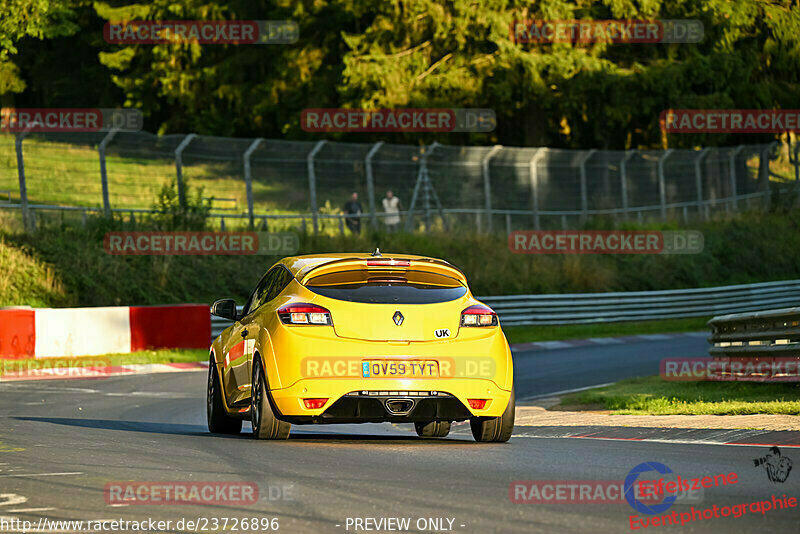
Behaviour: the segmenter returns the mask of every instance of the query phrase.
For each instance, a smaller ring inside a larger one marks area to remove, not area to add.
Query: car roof
[[[367,260],[379,258],[369,253],[327,253],[325,254],[317,254],[287,257],[278,262],[286,266],[295,278],[300,279],[316,268],[333,262],[345,260]],[[432,263],[446,266],[455,270],[466,280],[464,273],[459,269],[448,262],[440,259],[418,255],[387,253],[381,253],[380,258],[385,259],[398,259]]]

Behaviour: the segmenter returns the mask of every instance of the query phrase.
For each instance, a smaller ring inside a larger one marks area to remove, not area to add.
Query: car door
[[[238,404],[245,404],[249,398],[249,390],[251,378],[250,373],[252,355],[255,336],[250,330],[253,313],[263,302],[278,272],[273,268],[265,274],[254,290],[244,307],[242,312],[243,316],[235,322],[226,343],[223,348],[224,352],[223,369],[222,375],[227,404],[232,407]]]
[[[271,337],[269,333],[269,312],[275,308],[273,301],[277,298],[294,278],[286,266],[278,265],[268,274],[272,275],[270,284],[265,293],[260,296],[254,303],[252,313],[249,317],[243,318],[243,322],[247,324],[247,340],[253,340],[251,345],[247,345],[248,352],[248,365],[250,376],[252,376],[252,358],[255,348],[255,340],[264,338],[269,345]],[[271,347],[261,346],[258,350],[271,352]],[[265,358],[265,365],[269,366],[272,362],[272,358]],[[262,328],[267,331],[262,333]]]
[[[275,268],[275,275],[265,295],[260,299],[256,308],[258,320],[251,320],[249,324],[253,327],[248,329],[248,337],[252,337],[255,339],[262,339],[266,338],[266,343],[270,343],[269,324],[269,317],[264,315],[264,309],[273,309],[272,302],[286,287],[294,278],[286,267],[280,265]],[[259,347],[260,350],[272,351],[269,347]],[[262,333],[262,329],[267,331]]]

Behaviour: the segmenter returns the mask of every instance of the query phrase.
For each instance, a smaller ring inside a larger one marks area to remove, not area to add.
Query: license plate
[[[434,378],[439,376],[439,369],[437,361],[402,361],[381,360],[377,361],[362,361],[362,376],[366,378],[371,377],[406,378]]]

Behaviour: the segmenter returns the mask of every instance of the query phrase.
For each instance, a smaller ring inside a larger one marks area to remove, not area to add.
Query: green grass
[[[32,134],[23,143],[28,198],[30,203],[96,207],[102,207],[102,193],[97,145],[70,144],[45,140]],[[115,208],[151,208],[159,189],[176,177],[175,163],[172,154],[151,152],[149,156],[130,146],[121,152],[112,142],[106,150],[106,163],[110,204]],[[241,157],[232,152],[231,161],[220,161],[203,157],[203,151],[198,148],[196,152],[190,151],[184,154],[183,177],[195,187],[201,187],[206,198],[235,199],[235,203],[214,201],[215,212],[220,208],[231,214],[246,212],[247,204]],[[293,213],[309,211],[308,180],[296,170],[305,169],[305,161],[288,168],[281,163],[265,169],[254,163],[252,187],[255,213]],[[18,202],[19,186],[13,135],[0,135],[0,191],[12,191],[13,202]],[[352,184],[343,179],[342,184],[319,183],[318,197],[321,205],[330,199],[338,209],[349,196]],[[267,174],[271,180],[263,179]]]
[[[631,335],[687,332],[707,330],[706,323],[710,317],[697,318],[613,323],[599,323],[582,325],[544,326],[520,326],[502,327],[510,344],[544,341],[602,337],[611,337]]]
[[[513,254],[508,248],[506,236],[441,231],[428,234],[386,234],[364,232],[363,236],[300,235],[300,254],[328,252],[371,252],[378,245],[384,253],[410,253],[447,259],[465,272],[473,294],[480,296],[520,294],[549,294],[693,288],[800,278],[800,215],[795,211],[768,213],[746,213],[730,218],[716,219],[695,228],[705,233],[705,251],[694,255],[533,255]],[[147,222],[139,220],[134,228],[127,220],[89,217],[86,229],[68,218],[38,216],[38,230],[32,234],[22,234],[17,213],[0,210],[0,306],[24,305],[47,306],[84,306],[207,303],[228,296],[242,303],[265,271],[279,258],[268,256],[113,256],[103,250],[103,238],[108,231],[149,229]],[[508,330],[513,342],[562,338],[704,329],[703,319],[673,322],[666,321],[640,325],[591,325],[571,327],[526,327]],[[630,225],[626,229],[655,229],[653,225]],[[655,225],[656,228],[675,229],[669,225]]]
[[[209,351],[205,349],[162,349],[125,353],[109,354],[94,356],[49,358],[6,360],[0,359],[0,376],[6,373],[23,370],[45,369],[54,367],[59,369],[66,368],[115,366],[135,364],[149,364],[208,361]]]
[[[567,395],[561,399],[561,406],[593,408],[612,410],[617,414],[652,415],[730,415],[775,414],[800,415],[800,383],[699,382],[669,382],[656,376],[623,380],[612,385]]]

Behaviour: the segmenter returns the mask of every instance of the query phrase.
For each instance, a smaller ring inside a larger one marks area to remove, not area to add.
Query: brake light
[[[309,398],[307,399],[303,399],[304,404],[307,409],[319,409],[323,407],[327,402],[329,398]]]
[[[367,279],[367,283],[407,283],[409,279],[402,277],[371,277]]]
[[[323,307],[314,304],[297,303],[293,304],[288,304],[278,309],[277,313],[284,324],[292,324],[296,325],[300,324],[309,325],[332,325],[332,320],[330,311]]]
[[[468,403],[469,403],[471,409],[478,410],[482,410],[486,406],[487,400],[488,399],[468,399]]]
[[[461,326],[470,327],[480,327],[497,326],[498,322],[497,315],[493,310],[483,305],[473,305],[463,310],[461,314]]]
[[[409,267],[411,264],[409,260],[382,259],[375,259],[373,260],[367,260],[367,266],[384,266],[405,267]]]

